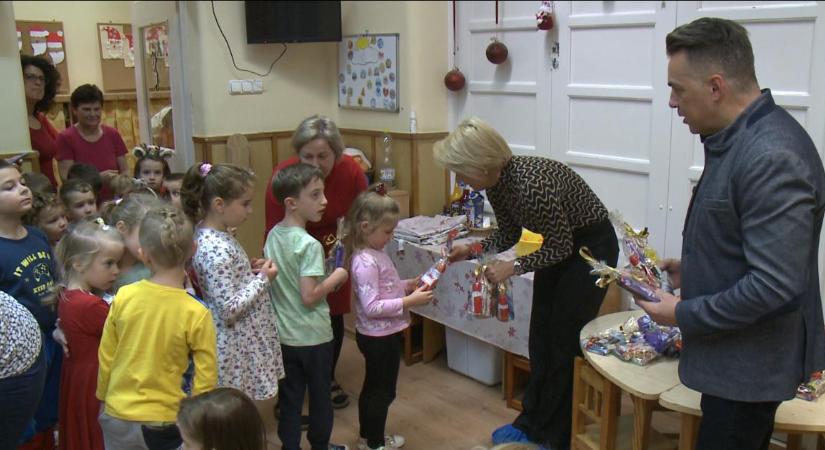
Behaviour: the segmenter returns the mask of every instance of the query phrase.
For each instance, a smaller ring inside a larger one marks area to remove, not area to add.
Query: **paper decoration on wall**
[[[63,45],[63,31],[50,32],[50,33],[47,39],[47,47],[49,55],[51,58],[54,65],[61,64],[65,59],[65,53]]]
[[[383,34],[371,35],[367,34],[359,36],[345,36],[339,45],[339,74],[338,79],[339,107],[347,108],[376,110],[387,112],[399,112],[398,47],[399,34]]]
[[[133,33],[124,33],[127,43],[124,49],[123,56],[125,67],[135,67],[134,42]]]
[[[31,27],[29,31],[30,39],[32,50],[32,54],[35,56],[41,55],[46,53],[47,45],[46,41],[49,34],[49,31],[45,27],[36,25]]]
[[[165,25],[156,25],[145,29],[144,33],[145,47],[147,56],[166,60],[168,56],[168,38]]]
[[[18,51],[21,51],[22,49],[22,33],[20,29],[18,27],[16,30],[18,47]]]
[[[120,59],[124,58],[124,33],[122,25],[115,25],[99,25],[101,52],[102,59]]]

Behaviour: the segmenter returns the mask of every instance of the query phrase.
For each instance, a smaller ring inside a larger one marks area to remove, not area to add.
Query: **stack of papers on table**
[[[438,215],[433,217],[423,216],[418,216],[402,220],[398,224],[395,230],[395,238],[423,245],[437,245],[445,243],[450,232],[454,229],[458,231],[458,237],[467,235],[469,231],[466,225],[466,216],[454,216],[454,217]]]

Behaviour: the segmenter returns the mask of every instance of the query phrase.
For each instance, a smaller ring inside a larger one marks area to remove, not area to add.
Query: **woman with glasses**
[[[23,74],[29,128],[32,148],[39,153],[40,170],[50,181],[53,186],[57,185],[53,163],[56,152],[56,140],[58,132],[45,116],[55,97],[60,81],[60,75],[56,68],[46,59],[27,55],[21,55],[21,62]]]

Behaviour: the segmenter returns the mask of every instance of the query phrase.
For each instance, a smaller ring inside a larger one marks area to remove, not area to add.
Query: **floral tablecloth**
[[[462,261],[450,264],[440,279],[435,290],[435,298],[432,304],[410,308],[413,312],[512,353],[528,357],[528,347],[529,325],[532,303],[533,273],[511,277],[514,317],[505,323],[494,317],[486,318],[477,318],[467,311],[468,300],[473,278],[472,272],[477,266],[476,261]],[[403,242],[403,252],[399,250],[399,242],[391,239],[385,250],[395,264],[402,279],[413,278],[421,274],[434,264],[440,253],[441,246],[424,246],[407,242]],[[516,257],[512,249],[499,255],[500,259],[507,261]],[[456,244],[472,242],[480,238],[474,237],[456,240]]]

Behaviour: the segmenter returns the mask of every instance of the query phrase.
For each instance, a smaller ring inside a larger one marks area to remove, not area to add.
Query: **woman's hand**
[[[100,173],[101,179],[104,183],[108,184],[120,173],[116,170],[106,170],[101,172]]]
[[[485,273],[486,278],[493,283],[497,283],[502,282],[514,275],[514,261],[495,261],[495,262],[488,264]]]
[[[460,244],[458,245],[454,245],[451,251],[448,256],[448,260],[451,262],[460,261],[468,259],[471,255],[471,247],[468,245]]]

